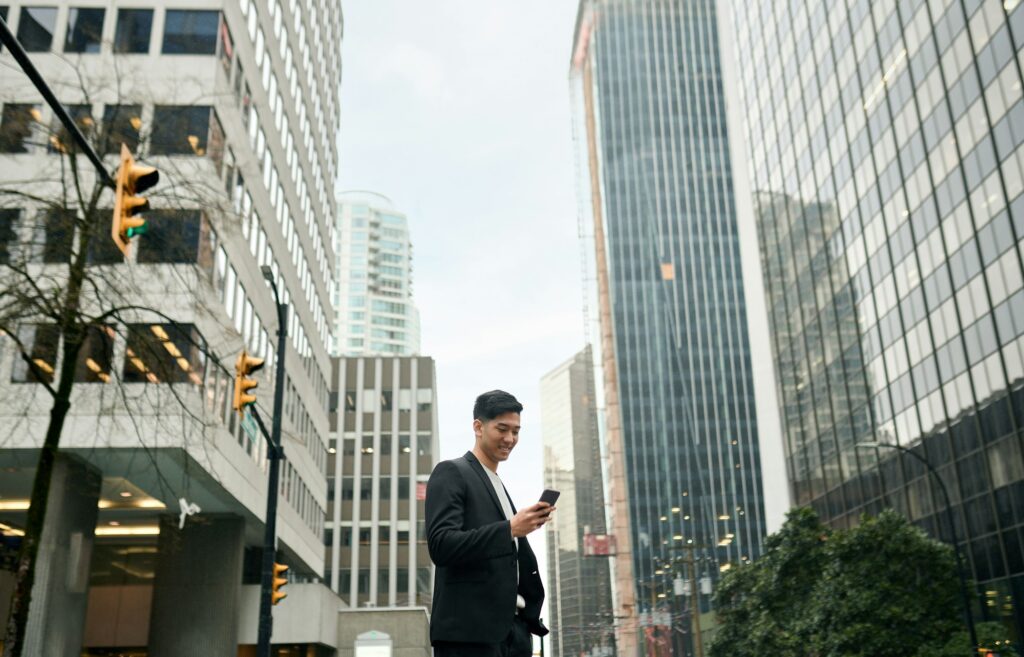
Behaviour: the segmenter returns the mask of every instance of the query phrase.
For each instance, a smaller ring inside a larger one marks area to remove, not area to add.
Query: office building
[[[669,642],[678,653],[689,643],[689,621],[676,619],[693,616],[693,608],[709,609],[710,597],[701,592],[698,601],[675,598],[673,580],[695,576],[716,582],[721,572],[759,556],[765,531],[758,428],[727,135],[715,2],[670,3],[653,1],[584,0],[580,5],[571,63],[571,74],[579,175],[581,232],[585,246],[588,318],[601,393],[602,436],[607,445],[612,532],[616,538],[615,585],[620,651],[634,655],[638,623],[648,629],[646,651],[651,654]]]
[[[917,460],[892,449],[857,447],[872,442],[900,445],[930,462],[952,495],[955,528],[978,590],[976,615],[1024,629],[1024,516],[1024,460],[1020,451],[1024,418],[1024,299],[1021,238],[1024,233],[1024,106],[1021,71],[1024,7],[1016,2],[856,2],[732,3],[736,52],[736,107],[743,108],[751,204],[760,240],[789,473],[795,503],[812,506],[832,526],[856,525],[861,514],[894,507],[935,537],[953,540],[939,484]]]
[[[598,434],[597,414],[591,348],[587,348],[541,378],[541,434],[544,457],[544,486],[560,492],[558,511],[546,526],[548,581],[546,617],[552,633],[548,644],[554,657],[601,657],[614,654],[613,607],[611,596],[609,556],[589,553],[584,543],[607,534],[605,514],[602,462]]]
[[[346,192],[338,196],[336,243],[334,342],[333,352],[335,356],[382,355],[418,355],[420,346],[419,312],[412,299],[412,248],[406,216],[395,209],[390,199],[372,192]]]
[[[238,0],[200,5],[162,0],[124,5],[59,1],[43,4],[5,3],[1,12],[41,72],[114,171],[121,144],[160,171],[160,183],[148,193],[147,233],[134,239],[127,260],[110,242],[111,192],[99,196],[99,211],[84,218],[107,233],[91,245],[84,311],[97,314],[121,305],[130,309],[100,317],[81,355],[48,512],[29,622],[26,654],[111,654],[116,651],[155,655],[230,654],[255,641],[255,601],[268,492],[266,446],[250,416],[242,420],[231,408],[234,359],[243,348],[267,361],[257,392],[258,406],[270,425],[277,318],[273,295],[259,268],[266,265],[288,309],[281,479],[277,524],[277,560],[289,565],[291,581],[316,583],[322,575],[328,429],[328,396],[334,203],[342,15],[337,3]],[[4,290],[28,283],[16,274],[25,264],[44,285],[63,276],[84,232],[70,218],[82,215],[65,154],[72,143],[5,47],[0,54],[0,177],[6,190],[0,208]],[[0,441],[0,526],[10,547],[24,524],[36,464],[52,401],[39,380],[60,378],[58,332],[45,318],[5,316],[0,346],[0,421],[10,429]],[[294,595],[289,601],[295,611],[319,598]],[[88,191],[93,167],[81,156],[82,179]],[[32,358],[31,368],[18,354],[19,341]]]
[[[328,460],[328,491],[325,580],[350,608],[431,606],[433,571],[426,544],[424,502],[428,477],[438,461],[439,445],[436,399],[436,378],[433,359],[422,357],[365,357],[332,359],[331,434]]]

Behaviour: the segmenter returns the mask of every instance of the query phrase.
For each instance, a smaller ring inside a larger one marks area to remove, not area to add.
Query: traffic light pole
[[[284,368],[287,332],[287,305],[280,302],[276,285],[267,267],[263,272],[273,292],[278,316],[276,370],[272,426],[268,449],[269,470],[265,527],[265,535],[262,558],[260,602],[257,650],[257,657],[271,657],[272,616],[272,587],[276,546],[276,521],[279,486],[280,462],[283,457],[281,441],[282,410],[284,386]],[[257,419],[261,427],[265,430],[261,419]]]
[[[86,155],[97,170],[103,183],[110,188],[115,188],[115,180],[107,170],[99,156],[89,143],[76,124],[67,112],[29,58],[19,42],[15,37],[4,19],[0,16],[0,42],[9,49],[14,58],[60,120],[66,129],[73,137],[77,145]]]

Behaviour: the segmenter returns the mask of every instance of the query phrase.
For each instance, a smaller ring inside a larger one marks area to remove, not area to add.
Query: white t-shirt
[[[500,478],[497,473],[485,465],[484,469],[494,489],[507,520],[512,520],[513,514],[512,507],[507,493]],[[517,608],[521,609],[525,607],[525,601],[523,597],[517,594]],[[513,536],[512,541],[517,551],[518,549],[518,542]],[[517,559],[517,583],[519,578],[519,568]]]

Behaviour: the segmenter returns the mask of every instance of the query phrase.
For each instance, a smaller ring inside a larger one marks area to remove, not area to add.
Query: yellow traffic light
[[[249,356],[244,349],[239,355],[235,365],[236,373],[233,405],[233,409],[241,413],[244,407],[254,403],[256,399],[255,395],[248,392],[258,386],[258,382],[248,377],[263,367],[264,360]]]
[[[288,597],[286,593],[280,591],[281,587],[285,586],[288,582],[284,575],[289,569],[288,565],[280,564],[275,562],[273,567],[272,592],[272,604],[277,605],[283,598]]]
[[[113,241],[127,258],[130,248],[129,239],[145,231],[145,219],[134,216],[149,209],[148,200],[136,195],[156,185],[159,179],[159,173],[156,168],[136,164],[126,145],[122,144],[121,151],[121,164],[117,174],[111,234]]]

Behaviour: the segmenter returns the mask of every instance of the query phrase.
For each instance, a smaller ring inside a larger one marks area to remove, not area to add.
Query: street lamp
[[[268,452],[269,465],[267,507],[265,522],[265,537],[263,546],[257,652],[258,657],[270,657],[271,648],[273,589],[276,531],[276,520],[280,464],[284,454],[281,445],[282,412],[284,383],[284,367],[287,331],[287,304],[282,304],[271,267],[264,265],[260,267],[263,276],[269,284],[274,297],[278,319],[277,334],[278,338],[272,427]]]
[[[932,465],[925,457],[901,445],[882,443],[875,441],[857,443],[856,448],[891,448],[907,454],[922,463],[938,483],[943,495],[946,508],[947,519],[951,531],[959,578],[964,611],[974,656],[979,654],[979,646],[970,601],[965,571],[948,491],[944,482]]]

